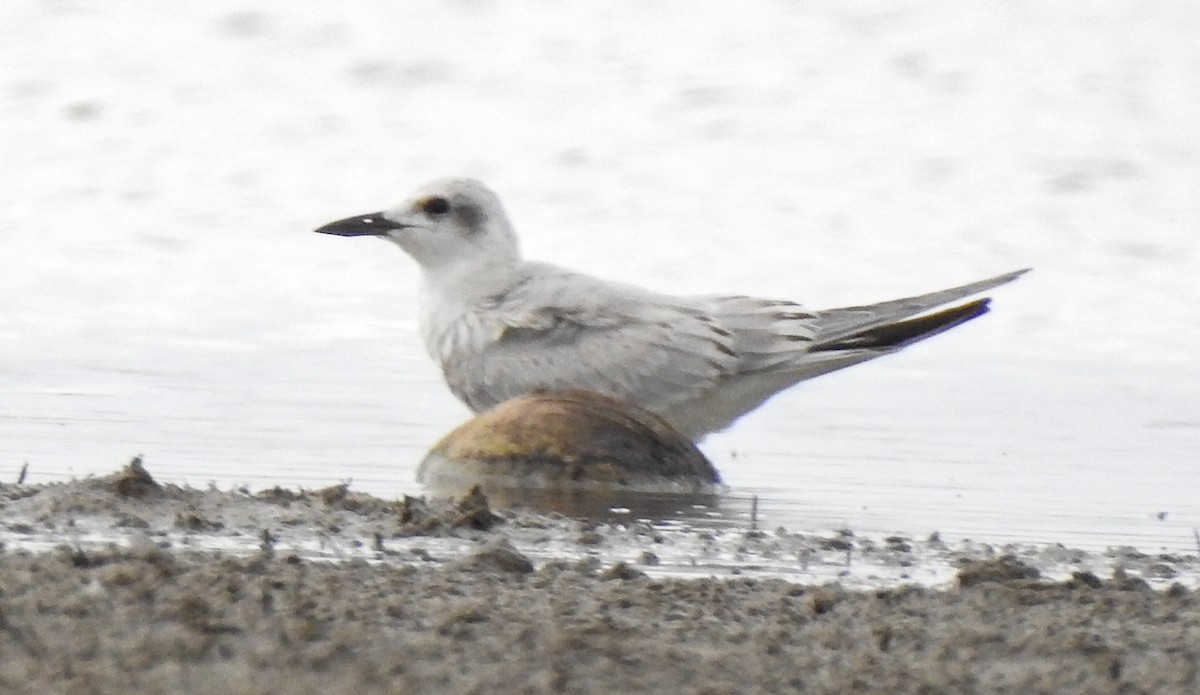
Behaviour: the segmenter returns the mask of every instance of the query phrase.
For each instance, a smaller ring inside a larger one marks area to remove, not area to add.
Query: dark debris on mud
[[[391,501],[353,490],[346,483],[315,490],[294,490],[276,487],[259,492],[202,490],[157,482],[147,470],[141,457],[135,457],[129,464],[112,474],[70,483],[35,485],[0,485],[0,502],[7,518],[23,517],[16,530],[102,530],[106,528],[147,531],[260,536],[265,531],[276,538],[287,534],[287,529],[369,537],[396,538],[453,534],[459,530],[488,531],[505,520],[490,508],[487,498],[476,488],[458,500],[406,496]]]

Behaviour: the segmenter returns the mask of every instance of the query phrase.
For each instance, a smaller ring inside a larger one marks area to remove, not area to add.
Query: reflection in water
[[[483,484],[481,488],[492,506],[499,508],[525,508],[544,513],[555,513],[588,520],[627,522],[633,520],[665,521],[682,520],[730,525],[736,517],[735,506],[724,507],[722,498],[715,494],[635,492],[612,490],[588,490],[553,488],[514,488]],[[447,491],[437,490],[432,494],[440,495]]]

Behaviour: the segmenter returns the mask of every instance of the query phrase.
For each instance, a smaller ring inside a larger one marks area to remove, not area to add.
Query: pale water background
[[[1196,552],[1200,497],[1200,5],[1193,2],[915,3],[754,1],[700,9],[695,3],[305,2],[5,1],[0,6],[0,476],[12,482],[25,462],[33,483],[111,472],[138,453],[160,480],[194,485],[318,487],[342,482],[385,497],[420,492],[413,473],[427,446],[467,416],[421,351],[415,331],[416,267],[394,246],[311,234],[323,222],[392,205],[429,177],[478,175],[500,192],[531,256],[665,291],[743,293],[800,300],[817,307],[892,299],[1032,265],[1036,272],[994,293],[994,313],[896,356],[810,382],[781,396],[703,446],[731,486],[728,517],[743,517],[754,494],[764,525],[809,530],[1062,543],[1092,549],[1129,544],[1148,551]]]

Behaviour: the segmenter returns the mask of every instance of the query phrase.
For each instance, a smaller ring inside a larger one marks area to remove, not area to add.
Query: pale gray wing
[[[1007,283],[1026,273],[1030,269],[1024,269],[961,286],[917,296],[870,305],[847,307],[818,311],[815,323],[816,332],[812,348],[818,350],[826,346],[845,344],[848,338],[893,324],[900,325],[904,320],[943,305]],[[986,302],[981,302],[975,307],[981,312],[986,309]]]
[[[777,369],[786,369],[796,361],[798,355],[808,352],[817,334],[817,314],[794,302],[779,300],[771,300],[742,296],[696,297],[696,302],[724,328],[729,331],[733,339],[732,347],[741,358],[739,371],[743,373],[770,371]]]
[[[982,299],[936,311],[937,307],[1009,282],[1028,271],[1022,270],[981,281],[928,294],[870,305],[812,311],[792,302],[739,297],[717,297],[697,298],[701,305],[735,336],[733,346],[741,358],[740,373],[747,375],[786,374],[784,383],[791,383],[856,364],[897,350],[907,345],[940,333],[986,312],[988,300]]]
[[[534,266],[540,270],[506,292],[493,298],[493,305],[486,307],[489,324],[496,328],[494,337],[474,353],[453,358],[443,366],[449,386],[476,411],[535,389],[589,389],[631,402],[656,412],[713,388],[724,376],[737,372],[739,360],[729,331],[704,312],[686,301],[551,268]]]

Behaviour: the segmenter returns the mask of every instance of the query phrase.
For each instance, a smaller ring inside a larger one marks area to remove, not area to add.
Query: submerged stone
[[[435,492],[457,494],[479,484],[493,501],[544,502],[533,506],[563,507],[562,511],[578,511],[579,504],[589,499],[608,504],[621,493],[715,494],[721,479],[711,463],[692,442],[657,416],[637,406],[589,391],[576,390],[559,392],[537,392],[514,398],[482,413],[450,432],[429,451],[418,470],[417,479]]]

